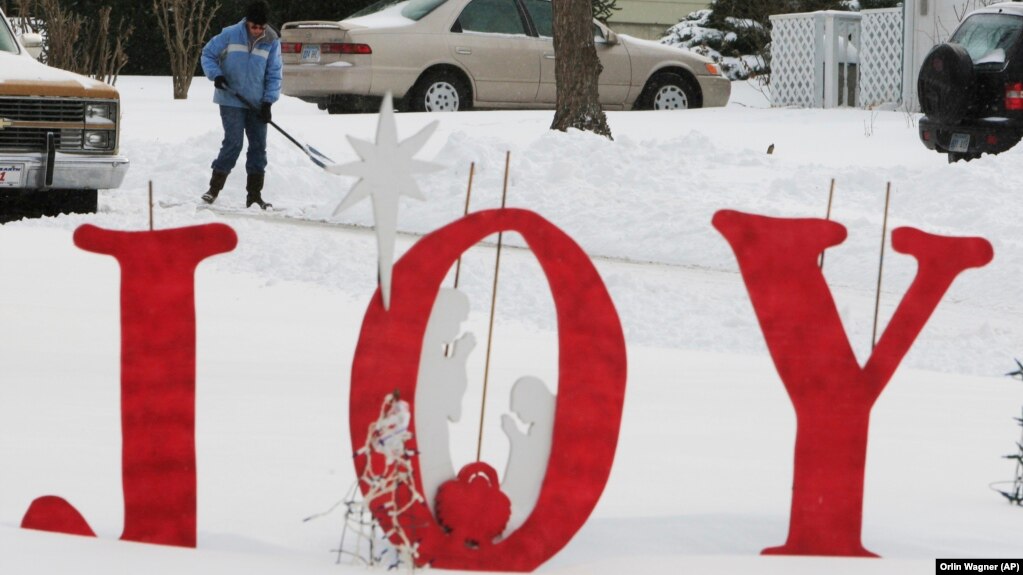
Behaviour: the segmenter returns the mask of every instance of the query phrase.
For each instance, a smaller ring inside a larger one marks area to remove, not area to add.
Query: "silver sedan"
[[[309,21],[285,23],[281,31],[284,66],[283,93],[316,103],[333,113],[368,110],[387,92],[403,100],[406,108],[421,111],[451,111],[477,108],[552,108],[555,103],[555,57],[552,38],[552,6],[550,0],[383,0],[341,21]],[[618,34],[594,20],[596,50],[604,68],[598,81],[601,104],[607,110],[654,109],[683,109],[726,105],[730,94],[730,83],[712,60],[686,50]]]

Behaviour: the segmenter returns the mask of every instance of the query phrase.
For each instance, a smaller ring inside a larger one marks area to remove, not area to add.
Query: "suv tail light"
[[[1005,92],[1005,109],[1009,111],[1023,111],[1023,82],[1006,83]]]
[[[372,54],[372,50],[370,46],[366,44],[342,43],[325,43],[320,45],[321,53],[334,54]]]
[[[286,42],[281,42],[281,52],[284,54],[292,54],[301,53],[303,45],[302,43]]]

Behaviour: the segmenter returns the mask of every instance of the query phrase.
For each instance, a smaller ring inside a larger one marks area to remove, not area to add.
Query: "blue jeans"
[[[224,133],[224,137],[218,157],[212,163],[213,170],[228,173],[233,169],[240,154],[243,146],[243,134],[248,140],[246,167],[247,174],[264,174],[267,163],[266,147],[267,131],[268,124],[263,122],[256,112],[249,109],[220,105],[220,112]]]

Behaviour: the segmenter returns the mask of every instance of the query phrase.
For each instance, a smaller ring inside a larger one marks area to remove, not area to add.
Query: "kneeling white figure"
[[[502,428],[510,443],[509,456],[501,488],[511,501],[512,513],[504,534],[508,535],[522,525],[533,511],[539,496],[551,451],[556,397],[538,377],[525,376],[518,379],[512,387],[510,409],[516,415],[506,414],[502,415]],[[515,421],[515,415],[526,427],[526,432],[521,431]]]

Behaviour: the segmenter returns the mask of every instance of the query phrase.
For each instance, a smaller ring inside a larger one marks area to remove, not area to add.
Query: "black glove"
[[[271,108],[272,104],[267,102],[263,102],[261,108],[259,112],[259,118],[265,123],[270,123],[272,119]]]
[[[218,75],[214,80],[215,88],[223,90],[229,86],[229,85],[224,75]]]

